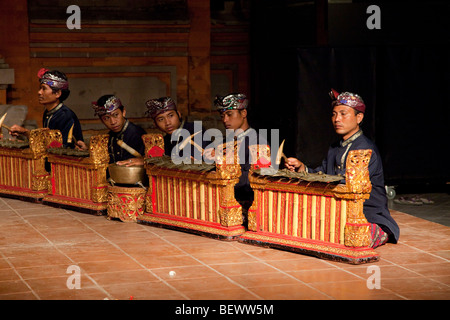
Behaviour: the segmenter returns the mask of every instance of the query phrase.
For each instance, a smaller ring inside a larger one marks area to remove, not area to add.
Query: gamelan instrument
[[[262,175],[257,172],[253,172],[249,179],[254,193],[254,200],[248,215],[248,231],[240,237],[239,241],[313,255],[318,257],[347,262],[355,264],[379,260],[378,254],[372,249],[368,247],[371,243],[370,226],[363,213],[363,202],[369,198],[372,187],[369,176],[368,165],[372,150],[355,150],[350,152],[347,158],[345,184],[339,183],[344,177],[320,174],[284,174]]]
[[[52,145],[62,143],[60,131],[43,128],[31,130],[28,141],[12,140],[0,139],[0,195],[22,199],[35,202],[41,202],[44,197],[48,192],[48,182],[49,174],[45,168],[45,164],[47,156],[47,148]]]
[[[143,214],[145,206],[145,197],[147,190],[145,186],[147,179],[146,171],[143,165],[139,166],[122,166],[113,163],[108,166],[108,171],[110,176],[109,181],[112,186],[108,186],[107,214],[108,218],[117,218],[125,222],[136,222],[137,217]]]
[[[219,161],[212,165],[175,165],[167,159],[159,158],[147,159],[146,168],[150,180],[147,195],[145,213],[137,219],[138,222],[207,235],[228,240],[237,240],[241,242],[292,251],[328,259],[356,264],[377,261],[380,256],[370,247],[370,225],[363,214],[363,202],[370,197],[371,186],[368,169],[368,165],[371,155],[371,150],[354,150],[348,154],[346,177],[320,174],[292,173],[281,170],[276,171],[252,168],[249,179],[254,193],[254,201],[248,212],[248,230],[242,226],[242,206],[234,199],[234,187],[240,175],[240,166]],[[271,152],[259,153],[265,146],[251,146],[249,151],[258,158]],[[162,136],[158,141],[152,140],[163,149]],[[256,163],[265,162],[258,159]],[[340,182],[345,178],[345,184]]]
[[[108,134],[95,135],[90,138],[89,151],[83,151],[60,147],[48,149],[47,159],[50,164],[51,177],[49,183],[48,194],[43,198],[43,203],[50,205],[69,208],[75,210],[101,215],[106,211],[107,201],[107,192],[108,184],[106,178],[106,172],[109,162],[108,145]]]
[[[189,165],[181,164],[175,165],[168,156],[162,157],[146,157],[146,167],[149,180],[149,186],[146,196],[146,205],[144,214],[138,217],[137,221],[141,223],[165,227],[209,236],[226,240],[234,240],[246,231],[242,223],[242,208],[234,197],[234,186],[238,181],[241,173],[239,164],[227,164],[223,161],[219,161],[214,164],[195,164]],[[164,150],[163,137],[158,134],[148,134],[143,137],[147,155],[156,149]]]
[[[96,135],[91,137],[88,152],[62,148],[62,138],[59,130],[35,129],[30,132],[29,141],[0,140],[0,195],[11,196],[96,214],[106,214],[110,218],[118,218],[122,221],[133,222],[178,230],[225,240],[235,240],[249,244],[281,249],[328,259],[355,264],[377,261],[380,257],[370,246],[370,226],[363,213],[363,202],[369,198],[371,189],[368,166],[372,150],[358,150],[350,151],[347,158],[345,177],[320,174],[297,173],[252,165],[249,176],[250,183],[254,193],[254,201],[247,213],[248,226],[243,226],[243,208],[234,195],[234,187],[239,180],[241,169],[236,158],[232,161],[222,154],[216,155],[214,164],[174,164],[169,157],[164,156],[164,142],[161,134],[147,134],[142,137],[145,146],[144,167],[128,169],[128,174],[115,175],[114,166],[110,166],[110,175],[120,182],[134,182],[148,178],[148,187],[123,184],[109,185],[107,179],[107,172],[109,164],[108,135]],[[250,153],[255,156],[259,164],[268,162],[269,146],[250,146]],[[278,160],[283,157],[282,147],[277,156]]]

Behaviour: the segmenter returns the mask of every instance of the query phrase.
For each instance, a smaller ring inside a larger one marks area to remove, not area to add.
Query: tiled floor
[[[450,227],[439,224],[393,210],[392,214],[401,227],[401,238],[398,244],[388,244],[377,249],[381,257],[380,262],[363,265],[351,265],[323,260],[298,254],[233,242],[226,242],[170,230],[132,223],[108,220],[103,216],[96,216],[0,197],[0,300],[15,299],[121,299],[147,299],[182,300],[213,299],[230,300],[355,299],[450,299]],[[80,277],[72,270],[71,266],[78,268]]]

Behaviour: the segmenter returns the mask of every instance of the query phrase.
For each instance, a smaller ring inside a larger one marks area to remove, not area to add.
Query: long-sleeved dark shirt
[[[76,115],[72,110],[62,103],[59,104],[59,105],[50,111],[45,110],[43,116],[43,127],[56,130],[60,130],[63,140],[63,146],[66,147],[68,146],[67,140],[70,129],[74,124],[73,132],[73,136],[76,140],[80,141],[84,141],[81,127],[79,119]]]
[[[122,161],[128,159],[136,157],[118,145],[117,141],[121,140],[129,146],[135,150],[143,156],[145,152],[145,147],[142,139],[142,135],[147,134],[145,130],[139,126],[136,125],[128,120],[126,120],[123,129],[117,133],[110,131],[109,134],[108,149],[110,157],[109,163],[114,163],[118,161]]]

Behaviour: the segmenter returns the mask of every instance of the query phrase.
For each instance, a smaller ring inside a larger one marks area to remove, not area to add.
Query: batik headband
[[[115,96],[110,96],[112,97],[108,98],[104,104],[99,106],[96,102],[92,102],[92,107],[94,110],[96,116],[102,116],[106,114],[111,113],[115,110],[122,106],[120,99]]]
[[[41,84],[45,84],[54,89],[64,90],[69,88],[69,85],[67,80],[59,77],[57,76],[47,69],[43,68],[41,68],[38,72],[38,77]]]
[[[150,117],[154,119],[159,115],[165,112],[172,110],[177,110],[177,108],[175,102],[169,97],[162,97],[164,98],[152,99],[147,101],[146,104],[147,109],[146,114]]]
[[[333,107],[337,105],[345,105],[355,109],[356,110],[361,112],[364,113],[366,108],[365,104],[363,100],[359,95],[349,92],[344,92],[340,94],[338,94],[334,89],[330,92],[330,96],[332,99],[332,105]]]
[[[248,101],[247,97],[243,94],[230,94],[224,97],[220,96],[216,96],[214,103],[214,104],[218,111],[222,112],[228,110],[237,110],[246,109],[248,105]]]

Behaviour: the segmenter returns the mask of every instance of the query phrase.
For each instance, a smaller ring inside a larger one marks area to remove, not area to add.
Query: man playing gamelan
[[[235,186],[235,198],[242,206],[244,210],[244,219],[246,218],[245,213],[251,205],[254,198],[254,194],[249,181],[249,172],[252,164],[256,165],[256,169],[270,166],[270,153],[267,140],[258,134],[255,129],[251,128],[248,118],[248,99],[244,94],[238,93],[233,93],[226,96],[216,96],[214,104],[220,114],[221,118],[226,130],[226,135],[225,140],[221,143],[227,143],[227,145],[234,140],[237,141],[239,161],[241,168],[241,175],[239,181]],[[250,151],[250,147],[259,145],[262,150],[258,152],[266,152],[263,157],[259,157],[255,154]],[[258,157],[258,159],[253,158]]]
[[[194,122],[188,122],[181,118],[181,114],[177,109],[176,103],[169,97],[162,97],[157,99],[151,99],[146,102],[147,111],[146,114],[153,119],[156,127],[165,134],[164,137],[164,154],[180,161],[187,163],[191,163],[193,158],[198,162],[201,162],[203,150],[205,143],[202,138],[203,136],[203,130],[201,125],[196,126]],[[189,139],[189,135],[191,143],[187,144],[182,143],[185,139]],[[184,147],[180,150],[180,146]],[[192,135],[198,135],[196,137]]]
[[[334,144],[329,148],[327,156],[319,167],[313,169],[305,166],[302,162],[295,158],[288,158],[285,163],[286,167],[293,171],[306,171],[312,173],[321,171],[326,174],[336,175],[339,174],[345,176],[347,154],[352,150],[371,149],[372,153],[368,168],[372,189],[370,194],[370,198],[365,201],[363,211],[368,221],[371,225],[372,247],[375,248],[389,241],[395,243],[398,241],[400,231],[397,224],[390,214],[387,203],[387,199],[384,180],[382,161],[378,150],[374,143],[367,138],[363,133],[360,127],[363,119],[366,107],[361,97],[355,93],[345,92],[339,94],[333,90],[330,94],[332,101],[333,110],[331,119],[336,133],[342,138],[338,142]]]
[[[113,95],[104,95],[94,102],[92,106],[95,113],[109,130],[109,134],[108,149],[110,157],[110,163],[115,163],[119,165],[131,166],[144,165],[143,157],[146,150],[141,136],[147,133],[144,129],[129,121],[126,117],[126,110],[119,98]]]
[[[38,93],[38,100],[45,108],[43,115],[43,127],[46,128],[59,130],[62,135],[64,147],[75,146],[79,148],[84,148],[83,137],[81,126],[79,120],[74,112],[63,103],[68,97],[70,93],[68,79],[64,73],[57,70],[50,71],[42,67],[38,73],[40,85]],[[28,136],[29,130],[16,124],[11,127],[10,134],[14,136],[21,134]],[[68,143],[68,137],[72,127],[73,141],[76,142],[73,146]]]

